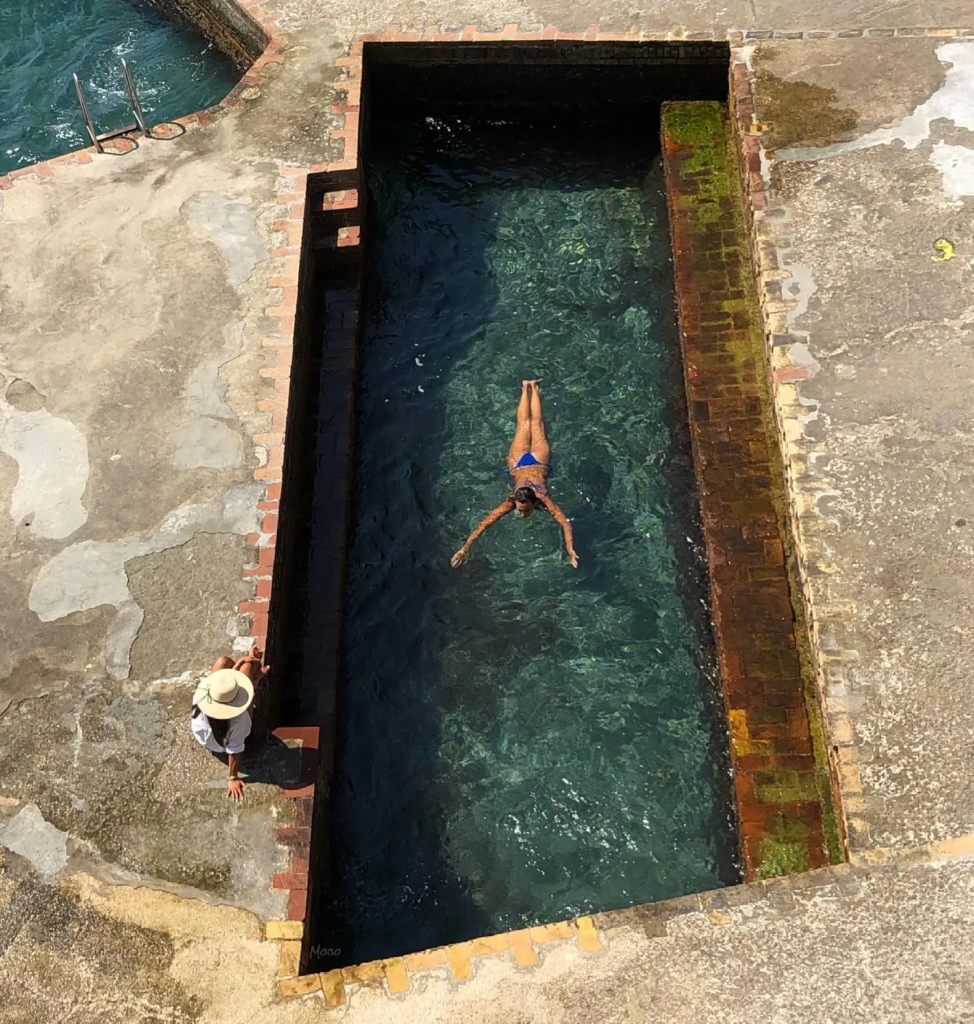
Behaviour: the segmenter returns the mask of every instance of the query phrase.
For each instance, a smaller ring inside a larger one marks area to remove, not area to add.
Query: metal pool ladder
[[[148,137],[150,133],[146,124],[136,85],[124,58],[120,58],[120,63],[122,76],[129,106],[135,119],[135,123],[103,133],[98,134],[90,114],[82,87],[77,74],[73,74],[75,88],[87,131],[93,144],[99,153],[104,152],[103,142],[140,130],[144,137]]]

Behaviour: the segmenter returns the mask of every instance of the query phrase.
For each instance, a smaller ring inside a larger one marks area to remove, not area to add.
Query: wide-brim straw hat
[[[206,676],[199,684],[194,694],[193,702],[208,717],[216,719],[232,719],[245,712],[254,699],[254,685],[246,674],[234,669],[220,669]]]

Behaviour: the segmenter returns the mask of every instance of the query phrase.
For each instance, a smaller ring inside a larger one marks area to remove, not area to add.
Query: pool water
[[[685,414],[656,109],[635,129],[579,120],[498,118],[449,111],[371,123],[367,161],[370,208],[365,326],[356,430],[356,485],[348,563],[328,892],[315,933],[342,964],[355,963],[537,923],[709,889],[738,878],[723,729],[707,607],[707,588]],[[557,524],[543,511],[524,521],[508,515],[474,545],[469,562],[455,571],[449,561],[476,523],[509,491],[505,465],[522,378],[540,377],[553,464],[550,491],[572,521],[581,566],[570,568]]]
[[[72,72],[78,72],[97,131],[102,132],[132,123],[119,69],[119,58],[125,57],[136,82],[149,125],[201,110],[223,99],[239,78],[239,71],[205,39],[136,0],[13,0],[0,4],[0,174],[89,145],[72,80]]]

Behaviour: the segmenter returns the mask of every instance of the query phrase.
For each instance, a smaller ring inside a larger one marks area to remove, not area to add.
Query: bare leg
[[[223,669],[234,668],[234,660],[226,656],[222,656],[217,658],[212,667],[210,672],[215,672]]]
[[[533,383],[530,396],[531,434],[531,451],[535,458],[541,463],[548,465],[550,461],[550,446],[547,439],[545,426],[543,418],[542,405],[538,381]]]
[[[532,423],[530,411],[531,381],[522,381],[522,390],[517,412],[516,431],[508,455],[508,465],[510,469],[524,453],[531,450],[532,438]]]

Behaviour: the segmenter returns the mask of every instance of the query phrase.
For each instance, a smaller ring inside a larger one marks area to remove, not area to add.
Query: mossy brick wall
[[[748,880],[813,868],[829,863],[825,834],[827,777],[816,763],[807,709],[779,516],[783,484],[778,451],[772,440],[760,317],[755,296],[737,167],[724,104],[709,102],[665,103],[661,123],[690,424],[711,578],[711,600],[729,734],[743,858]]]

